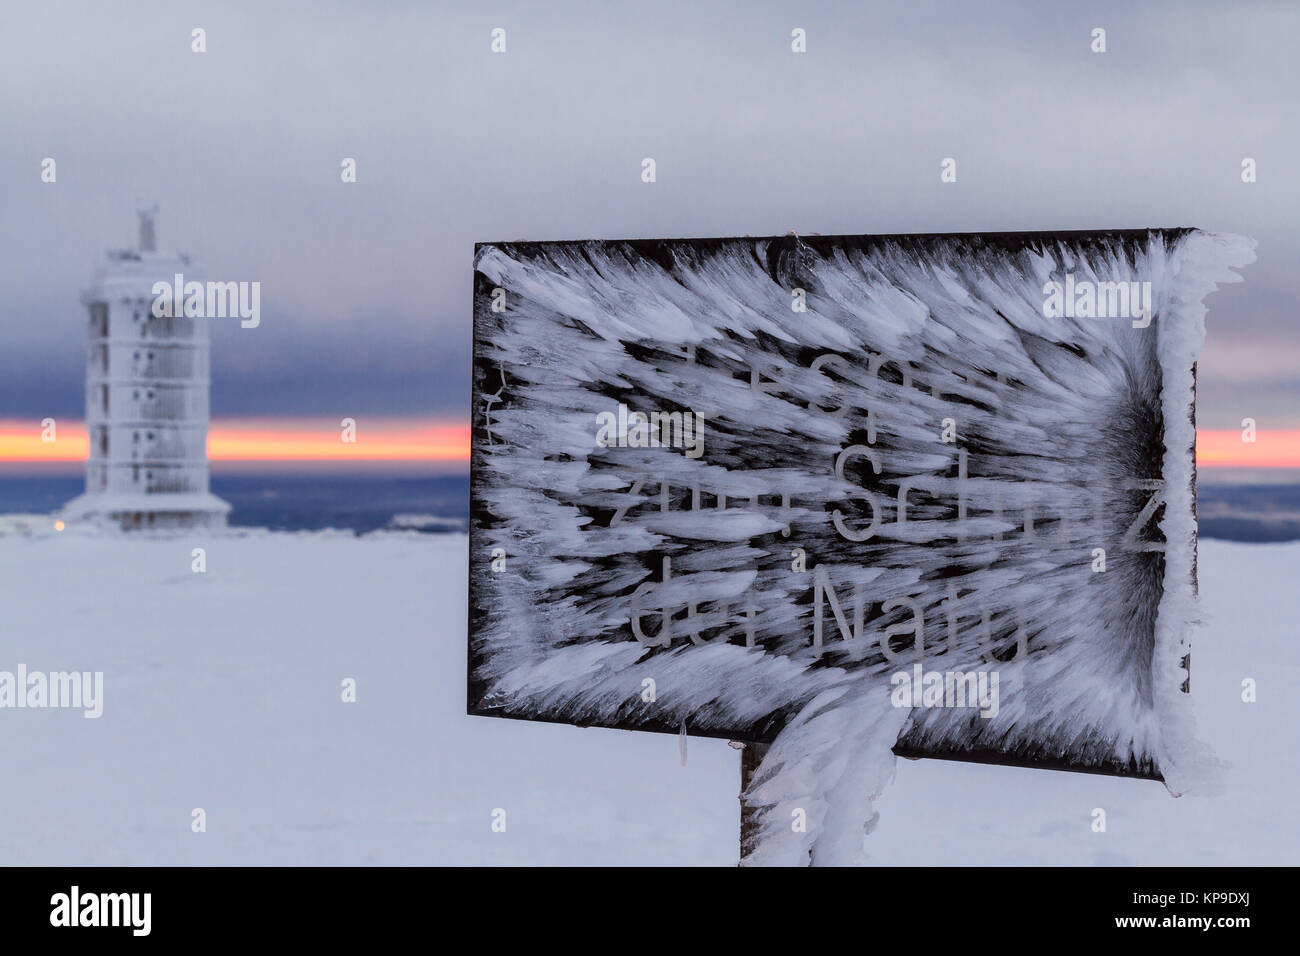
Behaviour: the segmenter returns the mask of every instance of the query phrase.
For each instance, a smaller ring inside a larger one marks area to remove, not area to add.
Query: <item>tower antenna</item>
[[[137,205],[137,214],[139,218],[139,252],[156,252],[156,243],[155,220],[159,210],[158,204],[154,203],[148,206],[141,204]]]

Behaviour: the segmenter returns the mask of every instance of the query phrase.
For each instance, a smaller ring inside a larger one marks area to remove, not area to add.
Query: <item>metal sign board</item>
[[[1203,328],[1201,298],[1247,257],[1230,239],[1187,229],[1094,232],[483,243],[476,247],[468,703],[470,713],[769,742],[810,703],[871,694],[902,716],[894,752],[1160,778],[1182,738],[1170,730],[1184,706],[1195,569],[1193,365]]]

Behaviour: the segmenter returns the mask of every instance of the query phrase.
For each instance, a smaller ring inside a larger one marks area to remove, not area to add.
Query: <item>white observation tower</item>
[[[89,313],[86,383],[86,422],[89,440],[85,493],[66,505],[63,515],[69,522],[92,521],[114,524],[126,529],[224,526],[230,506],[210,493],[206,442],[209,417],[209,331],[206,318],[153,314],[154,284],[183,273],[186,281],[200,278],[187,256],[156,251],[154,208],[139,211],[139,250],[111,250],[96,270],[91,287],[81,295]]]

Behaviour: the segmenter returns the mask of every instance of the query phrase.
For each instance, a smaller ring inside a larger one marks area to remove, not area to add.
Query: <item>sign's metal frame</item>
[[[474,277],[474,369],[471,379],[471,430],[469,552],[470,556],[467,679],[467,714],[573,725],[574,721],[483,704],[486,684],[475,675],[480,658],[475,649],[475,624],[482,614],[473,563],[481,558],[481,533],[478,517],[482,510],[477,477],[481,464],[477,441],[483,424],[484,399],[477,371],[479,348],[479,310],[487,308],[492,284],[477,270]],[[867,243],[894,240],[924,240],[978,236],[981,240],[1018,250],[1031,242],[1075,241],[1097,237],[1142,239],[1154,232],[1173,240],[1192,229],[1169,229],[1093,230],[948,234],[898,234],[866,236],[744,237],[747,241],[768,242],[779,253],[789,252],[799,242],[812,246],[840,243]],[[1030,757],[988,749],[920,749],[901,743],[892,748],[895,755],[913,760],[925,758],[1161,780],[1159,772],[1148,766],[1087,765],[1064,759],[1036,756]],[[596,243],[629,247],[642,255],[663,264],[671,263],[665,249],[678,244],[703,249],[736,239],[704,238],[653,240],[561,240],[553,242],[476,242],[475,257],[484,247],[505,246],[524,251],[550,247]],[[742,777],[753,772],[762,753],[780,731],[781,721],[775,718],[755,733],[739,735],[692,728],[691,734],[733,740],[748,746],[742,758]],[[576,725],[677,734],[681,732],[680,724],[644,716],[636,721],[615,720]],[[1190,414],[1195,425],[1195,378]],[[774,258],[767,266],[774,276],[778,265]],[[1192,504],[1195,513],[1194,446]],[[1180,689],[1190,691],[1190,676]],[[1183,661],[1190,675],[1190,656]],[[1196,583],[1193,555],[1193,589]]]

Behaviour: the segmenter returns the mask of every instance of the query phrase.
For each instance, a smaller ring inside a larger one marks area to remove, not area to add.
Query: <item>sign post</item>
[[[1253,257],[1250,242],[1188,229],[1095,232],[480,244],[476,251],[468,708],[473,714],[722,737],[742,742],[742,857],[745,862],[854,862],[896,754],[1157,778],[1181,793],[1193,747],[1185,692],[1194,598],[1194,358],[1204,333],[1202,297]]]

